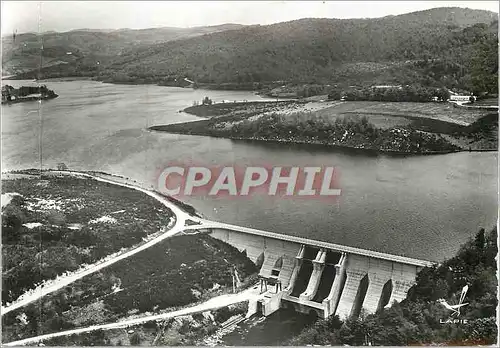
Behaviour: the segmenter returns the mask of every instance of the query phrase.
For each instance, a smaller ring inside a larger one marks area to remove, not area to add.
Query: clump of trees
[[[36,86],[22,86],[17,89],[9,85],[3,85],[2,88],[2,101],[6,102],[11,101],[14,99],[23,98],[31,95],[38,94],[43,98],[53,98],[58,96],[53,90],[48,89],[46,85]]]
[[[142,340],[142,338],[139,332],[134,332],[130,337],[130,344],[134,346],[137,346],[141,344]]]
[[[212,105],[213,102],[212,99],[211,99],[207,96],[205,96],[202,101],[202,105]]]
[[[296,345],[316,344],[323,345],[432,345],[436,344],[455,345],[490,345],[496,343],[497,333],[496,317],[497,299],[497,270],[495,258],[497,254],[497,230],[495,228],[488,233],[482,229],[460,249],[456,256],[435,267],[425,268],[418,274],[416,283],[410,290],[406,299],[374,314],[364,315],[342,321],[336,316],[321,320],[292,339],[289,344]],[[462,308],[460,319],[466,319],[464,323],[444,323],[451,313],[436,301],[442,297],[450,303],[457,303],[464,285],[470,286],[467,295],[468,305]]]
[[[412,153],[454,151],[458,149],[439,135],[423,132],[412,128],[404,129],[383,129],[375,127],[366,117],[340,117],[332,118],[315,116],[311,113],[298,112],[285,116],[275,113],[269,114],[254,120],[245,120],[234,123],[231,129],[218,129],[215,124],[218,120],[213,120],[214,124],[210,130],[210,134],[218,136],[227,136],[235,138],[269,140],[293,142],[316,143],[330,145],[336,145],[385,151]]]
[[[201,101],[201,105],[206,106],[212,105],[213,103],[212,99],[208,98],[210,97],[205,96]],[[193,100],[192,106],[195,107],[200,105],[200,102],[196,100],[194,102]]]
[[[62,163],[58,163],[57,166],[57,170],[64,171],[68,171],[69,169],[67,165],[65,163],[61,162]]]

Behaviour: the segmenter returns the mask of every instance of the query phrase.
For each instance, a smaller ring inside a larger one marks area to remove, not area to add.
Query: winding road
[[[433,265],[430,262],[356,248],[270,232],[218,222],[207,220],[190,214],[180,208],[164,196],[154,191],[125,182],[121,182],[96,175],[81,172],[65,171],[50,171],[55,174],[71,175],[76,177],[91,178],[96,180],[121,186],[140,191],[154,198],[171,210],[175,217],[175,223],[169,230],[146,242],[121,253],[117,253],[73,273],[59,277],[25,293],[12,303],[5,307],[1,307],[1,316],[35,301],[46,295],[56,291],[84,277],[149,248],[166,239],[178,234],[193,234],[196,230],[218,228],[225,229],[303,244],[312,245],[356,254],[369,255],[373,257],[422,266]],[[223,307],[232,304],[258,298],[259,294],[254,287],[236,294],[224,295],[213,298],[203,303],[176,311],[131,319],[107,324],[97,325],[33,337],[13,342],[2,344],[6,346],[16,346],[35,343],[52,338],[100,330],[106,330],[127,327],[150,321],[159,320],[181,316]],[[189,220],[189,224],[185,223]]]
[[[90,178],[103,182],[114,184],[143,192],[159,201],[172,211],[176,218],[174,226],[166,232],[159,235],[155,238],[145,243],[132,248],[111,258],[104,261],[99,261],[80,270],[75,272],[48,282],[34,289],[28,291],[13,302],[7,306],[1,308],[1,315],[3,315],[37,300],[46,295],[56,291],[90,274],[94,273],[119,261],[134,255],[164,240],[182,232],[185,228],[187,219],[198,221],[198,217],[192,216],[187,213],[163,196],[153,191],[142,188],[134,185],[122,183],[116,181],[85,173],[79,172],[74,172],[54,171],[54,173],[66,174],[76,176]]]
[[[163,320],[167,319],[216,309],[230,305],[251,300],[256,300],[261,297],[258,290],[254,287],[235,294],[228,294],[219,296],[197,305],[176,311],[141,317],[128,320],[118,321],[120,322],[92,326],[42,335],[2,344],[5,346],[19,346],[37,343],[48,339],[65,336],[90,332],[98,330],[106,330],[124,328],[140,324],[151,321]]]

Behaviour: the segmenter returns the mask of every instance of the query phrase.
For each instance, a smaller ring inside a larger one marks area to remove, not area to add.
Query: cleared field
[[[274,111],[285,110],[291,108],[292,110],[305,103],[300,103],[292,101],[282,101],[276,102],[247,102],[225,103],[219,103],[208,105],[197,105],[186,108],[182,111],[201,117],[205,117],[208,118],[231,114],[235,115],[240,114],[256,114]]]
[[[317,122],[321,122],[327,124],[334,125],[336,120],[345,118],[358,121],[364,117],[368,117],[371,124],[380,129],[391,129],[391,128],[407,126],[412,123],[410,119],[403,117],[399,117],[375,114],[368,115],[364,114],[339,112],[334,111],[336,106],[332,107],[322,108],[304,108],[304,110],[295,111],[290,110],[284,113],[280,112],[276,112],[285,117],[284,121],[288,124],[295,124],[309,120],[313,120]]]
[[[478,106],[498,106],[498,98],[488,98],[486,99],[477,100],[474,104],[471,105]]]
[[[469,125],[488,113],[488,111],[460,108],[448,103],[424,103],[402,102],[382,102],[360,101],[353,102],[345,102],[317,111],[318,114],[333,117],[352,115],[367,116],[371,122],[378,126],[391,127],[392,122],[407,124],[402,118],[400,121],[390,120],[390,117],[400,117],[398,118],[410,117],[427,118],[464,125]],[[390,124],[384,126],[385,121]]]

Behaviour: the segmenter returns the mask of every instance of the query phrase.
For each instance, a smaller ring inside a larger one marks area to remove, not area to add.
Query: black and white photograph
[[[498,342],[498,215],[499,211],[498,102],[499,1],[1,1],[1,235],[2,239],[1,346],[17,346],[496,346]]]

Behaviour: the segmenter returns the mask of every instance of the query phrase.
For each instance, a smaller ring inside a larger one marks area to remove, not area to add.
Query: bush
[[[206,96],[202,101],[202,105],[212,105],[213,102],[212,101],[209,97]]]
[[[130,344],[135,346],[140,345],[141,341],[142,343],[142,338],[139,332],[135,332],[131,335],[130,340]]]
[[[164,332],[161,339],[161,342],[163,346],[177,346],[181,345],[182,341],[182,336],[177,330],[173,328],[170,328]]]

